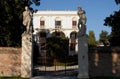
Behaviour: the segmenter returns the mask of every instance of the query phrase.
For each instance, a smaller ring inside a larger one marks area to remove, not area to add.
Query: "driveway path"
[[[59,76],[38,76],[36,77],[31,78],[34,79],[77,79],[77,77],[72,77],[71,75],[71,77]]]

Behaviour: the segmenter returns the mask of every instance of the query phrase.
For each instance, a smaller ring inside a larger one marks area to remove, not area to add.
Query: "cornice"
[[[78,16],[77,13],[77,11],[38,11],[38,12],[33,14],[33,16]]]
[[[79,16],[76,14],[35,14],[32,16]]]

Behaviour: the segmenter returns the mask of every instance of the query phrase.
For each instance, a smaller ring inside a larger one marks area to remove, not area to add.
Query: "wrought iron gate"
[[[34,64],[33,73],[34,76],[47,76],[45,75],[54,76],[77,76],[78,72],[78,57],[77,55],[69,56],[69,54],[63,52],[67,51],[65,50],[64,50],[61,52],[65,54],[62,55],[57,57],[53,56],[52,57],[50,52],[52,52],[47,50],[50,48],[47,48],[51,46],[49,46],[47,47],[46,39],[44,38],[40,38],[39,42],[40,40],[39,44],[35,44],[34,48],[33,61]],[[58,51],[57,51],[56,55],[57,54],[59,53],[57,52],[62,53]],[[66,46],[64,47],[66,47],[70,46],[68,45]]]
[[[38,57],[37,63],[38,64],[34,65],[34,76],[47,76],[45,75],[52,76],[77,76],[78,72],[78,67],[77,63],[73,63],[69,64],[67,63],[71,61],[69,61],[65,60],[65,63],[61,63],[56,60],[57,59],[52,59],[48,57]],[[77,56],[72,56],[69,58],[74,58]]]

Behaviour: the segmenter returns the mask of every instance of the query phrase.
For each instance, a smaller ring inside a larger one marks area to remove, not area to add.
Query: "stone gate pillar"
[[[86,20],[87,20],[85,15],[85,11],[80,7],[78,7],[78,12],[77,13],[79,17],[78,24],[78,30],[79,28],[78,37],[78,77],[79,79],[84,78],[89,78],[88,69],[88,37],[86,33]]]
[[[32,67],[32,62],[33,56],[32,58],[33,54],[32,56],[33,52],[33,36],[32,31],[33,33],[33,29],[32,26],[33,28],[32,19],[32,15],[33,17],[32,13],[33,14],[31,10],[30,10],[28,6],[25,6],[25,11],[23,13],[23,24],[26,28],[26,30],[22,35],[22,54],[21,58],[22,56],[21,61],[21,77],[29,78],[32,77],[32,71],[33,65]]]
[[[88,69],[88,36],[86,35],[83,36],[78,38],[78,78],[89,78]]]
[[[28,78],[32,77],[32,68],[33,68],[32,64],[32,60],[33,56],[32,58],[33,54],[32,56],[33,48],[33,47],[32,43],[33,45],[32,41],[33,43],[32,38],[32,34],[25,34],[23,35],[22,36],[22,54],[21,58],[22,56],[21,61],[21,77]]]

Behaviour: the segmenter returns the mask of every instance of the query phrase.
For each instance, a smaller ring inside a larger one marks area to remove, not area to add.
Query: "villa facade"
[[[69,38],[69,55],[72,55],[77,54],[78,49],[78,45],[77,34],[78,30],[77,25],[79,17],[78,18],[77,11],[37,11],[37,12],[33,14],[33,25],[34,33],[33,33],[35,37],[35,40],[39,46],[39,51],[44,54],[45,51],[46,53],[46,49],[41,47],[43,46],[41,45],[45,45],[46,41],[46,38],[53,36],[63,36]]]

